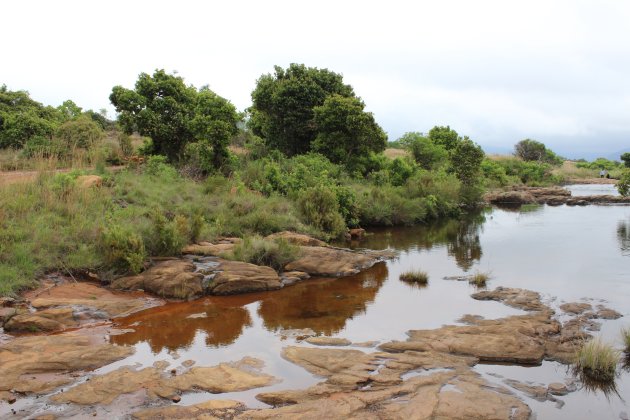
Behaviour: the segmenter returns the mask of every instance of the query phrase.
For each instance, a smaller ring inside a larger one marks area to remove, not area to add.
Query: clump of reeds
[[[484,273],[479,271],[476,271],[470,278],[468,283],[473,284],[478,287],[485,287],[488,280],[489,280],[490,276],[488,273]]]
[[[624,351],[629,354],[630,354],[630,327],[625,327],[627,328],[622,328],[621,332],[623,345],[624,347]]]
[[[598,337],[585,343],[577,352],[575,357],[574,368],[577,372],[583,374],[590,379],[605,382],[613,381],[615,377],[616,369],[620,359],[620,352],[615,349],[609,344],[602,342]]]
[[[401,274],[399,279],[406,282],[415,283],[420,285],[424,285],[428,284],[428,275],[425,271],[417,270],[411,270]]]

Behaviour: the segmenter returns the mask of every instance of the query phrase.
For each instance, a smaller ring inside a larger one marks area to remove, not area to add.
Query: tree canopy
[[[308,67],[302,64],[291,64],[286,70],[276,65],[274,74],[267,74],[260,77],[252,94],[253,105],[249,108],[250,118],[249,124],[255,134],[263,138],[268,145],[281,151],[289,156],[306,153],[315,149],[322,152],[335,141],[344,137],[343,145],[329,152],[329,157],[336,161],[341,160],[343,153],[364,154],[371,150],[379,151],[384,149],[384,132],[374,121],[373,115],[364,111],[365,104],[356,96],[352,87],[344,83],[341,75],[328,70]]]
[[[562,163],[562,159],[551,150],[546,147],[543,143],[530,139],[525,139],[515,144],[515,155],[525,161],[532,161],[543,162],[553,164],[558,164]]]
[[[367,155],[371,152],[381,152],[386,148],[387,136],[375,121],[372,114],[364,111],[365,104],[359,99],[354,97],[345,97],[337,94],[333,94],[325,99],[323,105],[314,108],[314,120],[318,133],[312,144],[312,150],[326,156],[334,163],[352,163],[356,159]]]
[[[219,96],[206,87],[202,87],[199,91],[192,85],[188,86],[181,77],[167,73],[163,70],[156,70],[153,75],[141,72],[133,90],[118,86],[113,87],[110,99],[119,114],[119,121],[124,130],[128,133],[135,131],[152,139],[154,153],[165,155],[172,161],[179,159],[186,145],[190,143],[199,143],[200,147],[216,167],[220,165],[227,154],[227,147],[229,140],[237,131],[236,125],[240,118],[234,106],[227,100]]]

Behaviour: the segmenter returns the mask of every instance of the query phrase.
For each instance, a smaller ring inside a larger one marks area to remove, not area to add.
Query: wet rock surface
[[[507,191],[496,191],[490,192],[484,195],[484,200],[489,203],[494,204],[518,205],[525,204],[538,204],[559,205],[566,204],[570,206],[596,204],[630,204],[630,197],[615,196],[609,195],[599,195],[572,197],[570,191],[560,187],[548,187],[544,188],[536,187],[516,186]]]
[[[245,358],[235,363],[224,363],[210,367],[194,367],[180,375],[168,375],[161,369],[154,367],[149,367],[139,370],[128,367],[124,367],[104,375],[94,377],[90,380],[51,397],[51,401],[58,403],[71,403],[85,405],[101,404],[106,405],[110,404],[121,395],[144,391],[150,400],[161,398],[172,400],[176,400],[179,393],[197,390],[219,393],[241,391],[271,384],[276,380],[272,376],[261,373],[262,363],[258,359]]]
[[[207,287],[208,294],[223,295],[261,291],[276,290],[282,287],[281,279],[278,275],[272,268],[236,261],[223,260],[219,259],[215,268],[213,268],[213,277]]]
[[[132,418],[141,420],[182,419],[231,419],[247,409],[241,402],[230,400],[211,400],[190,406],[171,406],[142,410],[132,413]]]
[[[106,332],[103,328],[95,331],[86,331],[46,336],[40,336],[20,337],[0,346],[0,391],[9,391],[21,394],[36,393],[43,393],[73,381],[71,373],[100,367],[121,359],[130,355],[134,352],[133,348],[113,345],[105,342]]]
[[[328,245],[324,242],[315,238],[310,237],[310,236],[293,232],[288,231],[284,231],[269,235],[264,239],[269,240],[273,240],[282,239],[292,244],[301,246],[318,247],[327,247]]]

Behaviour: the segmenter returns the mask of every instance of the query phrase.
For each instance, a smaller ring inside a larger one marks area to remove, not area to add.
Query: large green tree
[[[436,145],[441,146],[448,151],[452,151],[458,145],[460,138],[457,132],[448,126],[435,126],[430,130],[428,134],[428,138]]]
[[[345,97],[337,94],[333,94],[325,99],[322,105],[314,108],[314,119],[317,135],[311,146],[312,150],[326,156],[334,163],[352,165],[356,160],[368,155],[372,152],[381,152],[385,149],[387,142],[387,136],[381,128],[375,121],[372,113],[364,112],[365,104],[357,97]]]
[[[543,143],[530,139],[525,139],[515,144],[515,155],[525,161],[533,161],[544,162],[552,164],[561,164],[563,160],[551,150],[546,147]]]
[[[213,163],[220,165],[227,153],[227,145],[231,136],[236,133],[236,127],[239,117],[234,106],[228,101],[205,87],[199,91],[193,86],[188,86],[181,77],[167,73],[163,70],[156,70],[153,75],[141,72],[133,90],[118,86],[113,87],[110,99],[119,114],[119,122],[127,133],[135,131],[152,139],[154,153],[165,155],[172,161],[178,160],[188,143],[197,143],[205,155],[209,155]]]
[[[334,94],[347,98],[356,98],[352,87],[344,83],[341,75],[328,70],[308,67],[302,64],[291,64],[286,70],[276,65],[274,74],[267,74],[260,77],[252,94],[252,105],[249,109],[250,115],[249,124],[255,134],[263,138],[269,146],[277,149],[290,156],[305,153],[311,150],[312,144],[319,133],[315,118],[315,108],[322,106],[327,98]]]
[[[428,170],[435,169],[446,163],[448,158],[448,152],[442,144],[435,144],[432,140],[424,136],[420,133],[414,132],[407,132],[397,141],[410,151],[415,161],[423,168]]]

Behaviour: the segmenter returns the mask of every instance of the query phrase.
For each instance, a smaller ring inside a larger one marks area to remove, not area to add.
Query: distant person
[[[604,178],[606,174],[606,171],[602,168],[600,171],[599,176],[600,174],[600,178]]]

